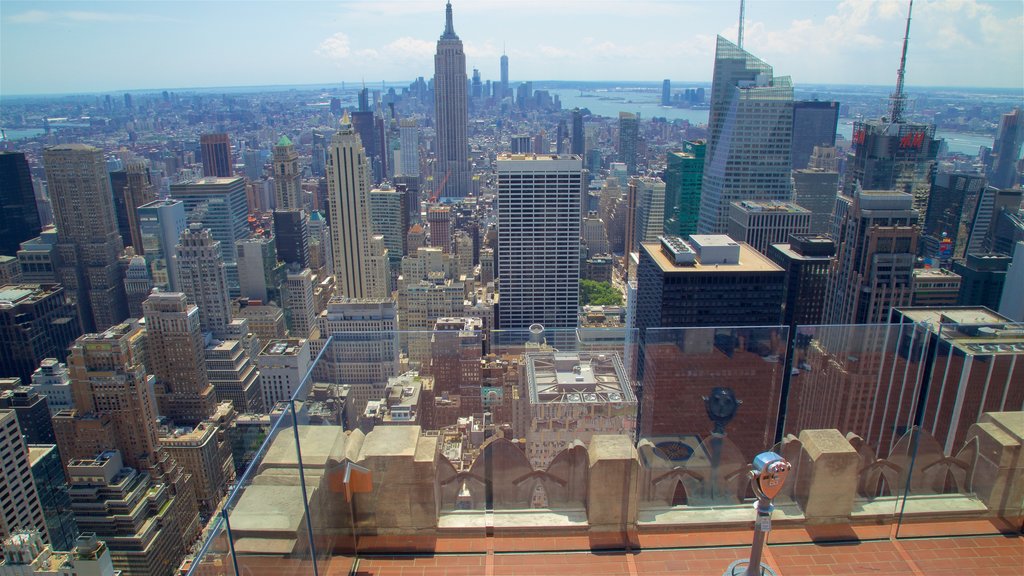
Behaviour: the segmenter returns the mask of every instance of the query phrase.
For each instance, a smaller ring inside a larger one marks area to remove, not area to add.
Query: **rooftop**
[[[588,403],[611,402],[617,403],[635,401],[633,394],[618,352],[549,352],[527,353],[525,357],[530,397],[533,403]]]
[[[642,248],[665,273],[684,273],[688,274],[701,273],[752,272],[781,272],[783,269],[749,245],[742,242],[736,243],[739,248],[739,258],[736,264],[703,264],[698,257],[692,265],[679,265],[669,258],[661,248],[660,242],[645,242],[641,244]],[[728,237],[723,235],[723,239]]]
[[[740,209],[752,213],[793,213],[798,214],[811,213],[807,209],[791,202],[745,200],[731,203]]]

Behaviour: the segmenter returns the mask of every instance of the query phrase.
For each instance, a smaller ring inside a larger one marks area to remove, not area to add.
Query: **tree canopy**
[[[581,301],[581,305],[594,305],[617,306],[622,304],[622,294],[609,283],[583,279],[580,281]]]

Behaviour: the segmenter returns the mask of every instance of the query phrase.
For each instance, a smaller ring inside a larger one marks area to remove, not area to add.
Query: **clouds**
[[[429,62],[432,58],[435,48],[435,43],[409,36],[400,37],[384,44],[354,49],[350,38],[345,32],[337,32],[322,41],[314,50],[314,54],[322,58],[333,61],[336,65],[397,64],[405,64],[417,62]]]
[[[142,22],[165,22],[176,21],[175,19],[160,15],[122,12],[109,12],[76,10],[60,11],[28,10],[5,17],[5,21],[12,24],[64,24]]]

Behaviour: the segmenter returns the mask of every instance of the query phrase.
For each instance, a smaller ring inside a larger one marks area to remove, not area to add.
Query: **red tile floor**
[[[327,576],[440,576],[559,575],[565,574],[651,576],[720,576],[732,561],[749,555],[746,547],[719,547],[643,550],[631,552],[541,552],[527,553],[501,551],[517,548],[504,541],[497,551],[493,544],[484,553],[362,557],[355,562],[351,558],[335,557],[327,570]],[[911,539],[898,539],[819,544],[775,544],[768,547],[764,558],[779,576],[885,575],[940,576],[1021,576],[1024,572],[1024,537],[994,535]]]

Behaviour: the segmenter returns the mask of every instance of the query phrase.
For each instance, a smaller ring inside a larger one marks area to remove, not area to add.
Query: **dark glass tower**
[[[41,231],[41,224],[34,195],[28,163],[23,153],[0,151],[0,213],[4,214],[0,222],[0,254],[14,256],[18,250],[20,243],[38,236]]]

